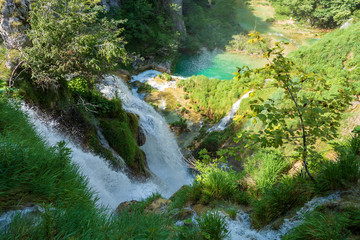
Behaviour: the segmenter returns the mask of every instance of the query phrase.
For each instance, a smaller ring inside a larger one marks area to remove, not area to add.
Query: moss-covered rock
[[[145,155],[142,151],[138,146],[136,140],[136,136],[131,130],[131,125],[126,122],[122,122],[118,120],[110,119],[101,119],[100,123],[100,127],[103,133],[109,144],[124,160],[129,168],[136,174],[147,175],[147,166],[146,162]]]

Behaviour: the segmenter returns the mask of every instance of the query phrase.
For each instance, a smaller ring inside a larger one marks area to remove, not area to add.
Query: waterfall
[[[208,128],[208,132],[217,131],[222,131],[230,124],[232,120],[239,108],[242,101],[243,100],[249,97],[250,93],[254,92],[252,91],[250,91],[243,96],[237,101],[233,104],[229,113],[223,118],[222,118],[218,124],[209,129]]]
[[[172,193],[185,184],[189,184],[192,180],[185,167],[182,160],[183,159],[174,136],[170,131],[164,118],[158,113],[148,104],[142,100],[135,94],[131,92],[128,86],[121,78],[114,76],[106,76],[103,83],[98,85],[99,91],[105,96],[109,98],[113,98],[117,96],[122,102],[124,109],[139,116],[139,123],[146,135],[146,143],[141,148],[146,154],[150,170],[153,172],[162,183],[164,188]],[[169,194],[165,194],[165,196],[170,196]]]
[[[230,238],[235,240],[239,239],[246,240],[280,240],[287,233],[292,229],[300,225],[304,219],[305,215],[313,211],[317,207],[323,205],[327,203],[335,202],[340,200],[340,193],[338,192],[325,197],[318,197],[313,199],[305,204],[296,214],[296,215],[288,219],[284,219],[283,225],[277,230],[273,230],[268,227],[258,231],[250,228],[250,216],[242,211],[238,211],[237,220],[231,220],[227,219],[228,229],[230,232]]]
[[[50,146],[64,140],[72,151],[72,162],[78,166],[81,173],[88,179],[89,185],[99,199],[99,203],[114,209],[123,201],[136,200],[140,200],[146,198],[156,191],[165,197],[169,197],[183,185],[191,183],[192,179],[186,168],[182,162],[182,156],[178,150],[178,146],[173,135],[170,132],[163,118],[149,105],[132,94],[127,85],[119,78],[107,77],[104,85],[100,86],[104,94],[108,90],[111,90],[105,95],[114,97],[116,93],[123,102],[124,109],[140,116],[140,124],[144,131],[147,139],[146,144],[141,147],[146,154],[149,167],[154,175],[145,182],[139,182],[131,180],[125,173],[115,171],[107,164],[105,160],[88,152],[86,152],[69,138],[58,132],[57,122],[53,121],[44,121],[35,111],[24,105],[22,108],[28,115],[36,130]]]

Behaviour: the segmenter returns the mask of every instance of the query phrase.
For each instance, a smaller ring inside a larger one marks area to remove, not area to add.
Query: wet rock
[[[127,201],[120,203],[118,207],[116,208],[115,213],[117,214],[121,214],[124,210],[128,209],[131,205],[138,203],[139,203],[139,201],[133,200],[129,201]]]
[[[192,217],[194,213],[191,209],[183,209],[175,215],[174,218],[179,221],[183,221],[184,220]]]
[[[143,146],[146,142],[146,137],[144,131],[140,126],[138,129],[137,138],[137,142],[138,146]]]
[[[152,69],[156,70],[160,72],[164,72],[171,73],[171,65],[172,65],[171,61],[157,62],[154,61],[156,60],[152,57],[150,57],[147,59],[136,58],[133,62],[132,67],[138,72],[142,72],[146,70]]]
[[[145,212],[152,213],[161,214],[166,212],[167,208],[170,204],[172,201],[167,199],[159,198],[157,199],[155,199],[149,206],[145,208]]]
[[[183,133],[186,132],[190,132],[190,131],[186,126],[182,126],[170,125],[170,129],[174,132],[176,136],[178,136]]]
[[[197,215],[201,215],[202,213],[206,212],[208,208],[206,208],[208,207],[202,204],[197,204],[193,206],[193,210],[195,211]]]

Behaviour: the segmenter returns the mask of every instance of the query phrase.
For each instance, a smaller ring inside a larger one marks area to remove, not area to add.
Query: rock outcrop
[[[121,3],[121,0],[102,0],[101,3],[105,8],[108,12],[112,7],[120,7]]]
[[[183,0],[171,0],[169,1],[170,11],[170,15],[174,23],[174,30],[180,33],[181,35],[181,39],[184,40],[186,36],[186,29],[185,24],[183,18],[183,9],[182,11],[183,4]]]
[[[21,49],[32,44],[29,38],[24,32],[29,28],[28,20],[30,7],[30,0],[5,0],[0,2],[0,34],[4,41],[4,45],[9,49]]]

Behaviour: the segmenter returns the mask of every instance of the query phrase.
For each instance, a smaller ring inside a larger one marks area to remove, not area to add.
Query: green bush
[[[339,209],[332,210],[328,210],[324,212],[315,211],[306,216],[303,222],[298,226],[290,231],[284,238],[284,240],[316,239],[317,240],[340,239],[356,239],[355,236],[359,234],[360,227],[360,209],[356,208],[347,208],[339,211]],[[353,234],[354,238],[349,237]]]
[[[244,169],[245,173],[249,175],[249,177],[255,181],[256,188],[263,192],[267,188],[271,187],[279,181],[282,177],[282,176],[289,167],[289,163],[285,160],[280,151],[266,150],[261,150],[247,160],[244,164]]]
[[[211,164],[209,165],[198,163],[197,168],[199,170],[200,174],[197,176],[196,181],[198,183],[197,187],[201,190],[201,201],[208,203],[215,199],[224,200],[233,200],[234,198],[239,192],[237,185],[237,181],[238,177],[235,171],[231,170],[232,169],[226,170],[223,168],[219,168],[217,164]]]
[[[221,216],[218,212],[207,212],[201,216],[197,218],[198,224],[203,236],[207,239],[219,240],[224,239],[229,235],[227,228],[227,224],[225,219],[226,218]]]
[[[316,186],[319,191],[323,192],[331,190],[337,190],[346,189],[357,183],[360,178],[360,157],[359,153],[360,149],[360,137],[358,133],[349,140],[341,145],[337,145],[336,149],[338,153],[338,157],[336,161],[328,161],[322,164],[319,171],[317,178],[317,182]]]
[[[310,200],[313,195],[312,187],[305,180],[301,178],[291,178],[289,177],[284,179],[276,185],[266,189],[259,200],[254,199],[252,203],[253,208],[252,218],[252,222],[255,227],[260,228],[268,224],[286,213],[293,208],[302,205],[309,200]]]

